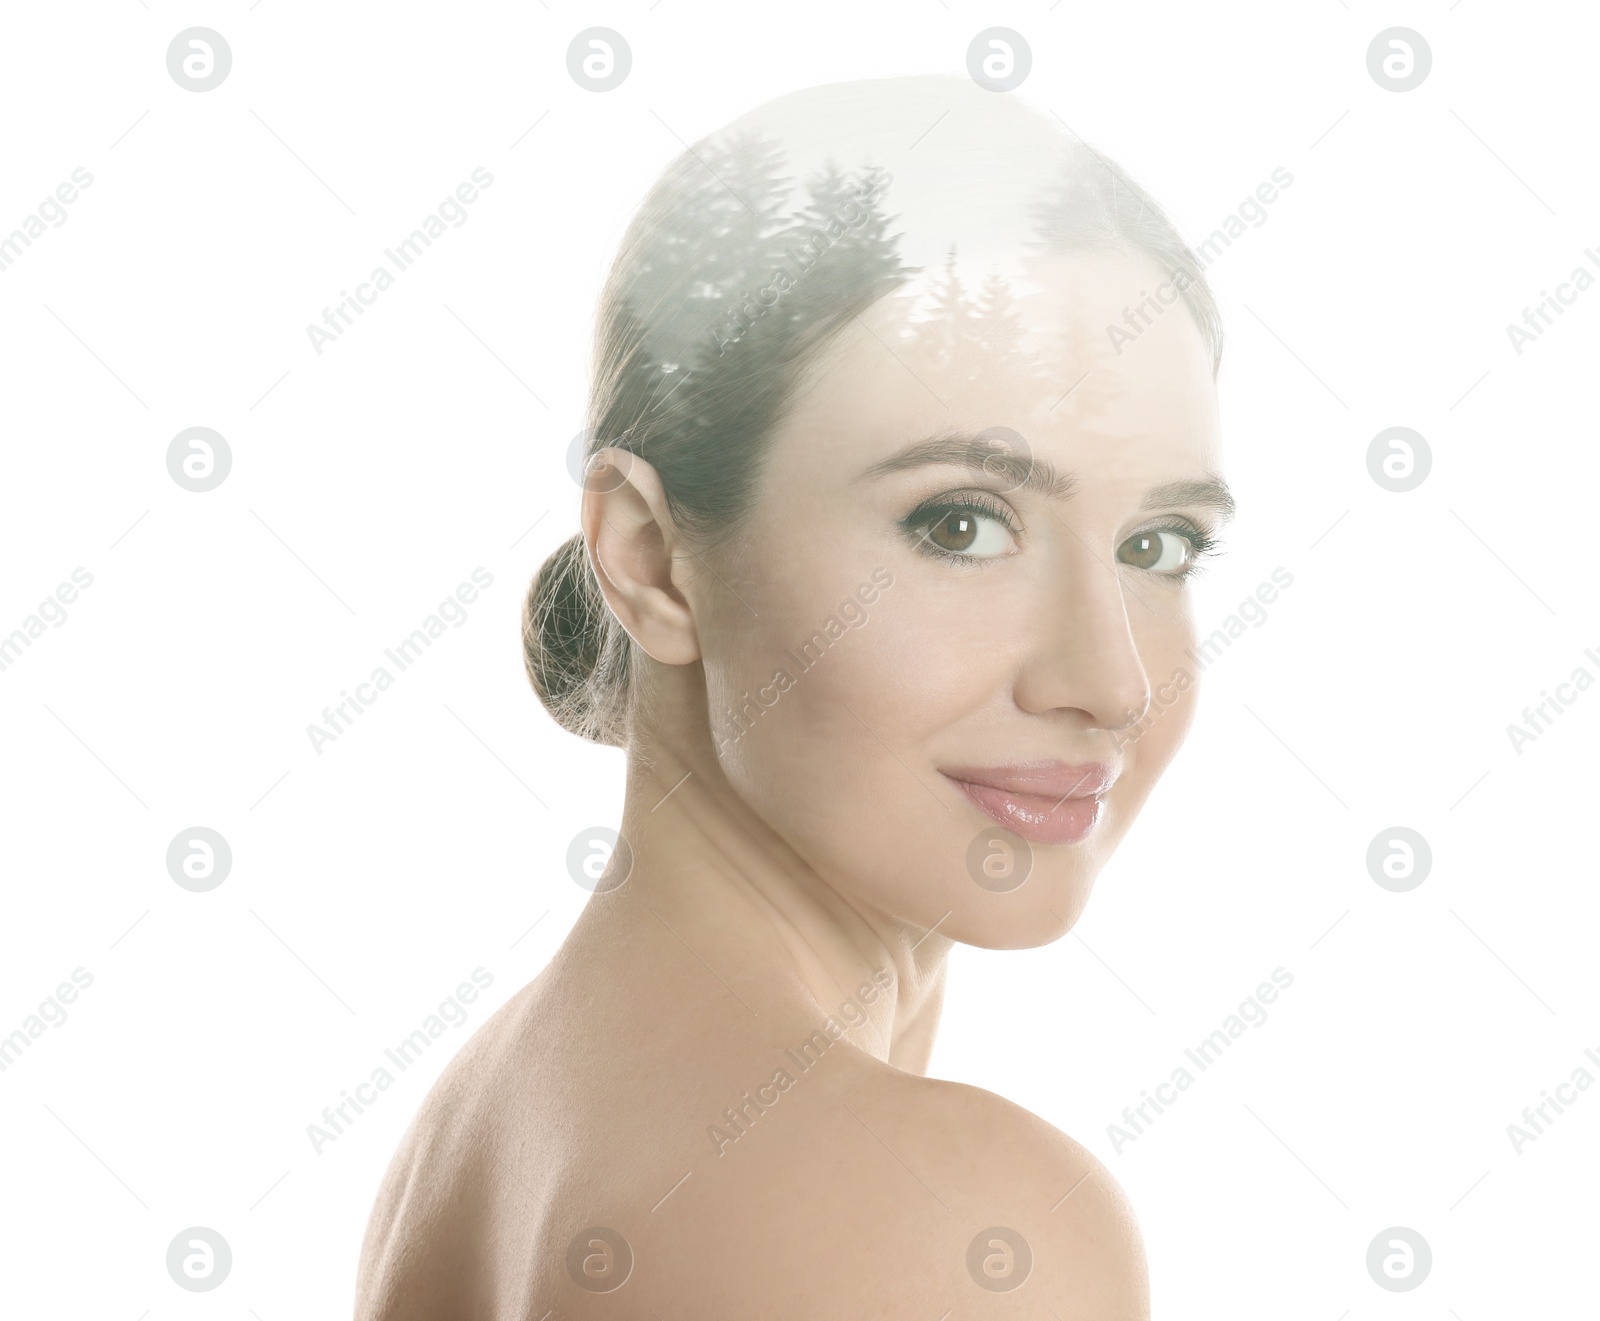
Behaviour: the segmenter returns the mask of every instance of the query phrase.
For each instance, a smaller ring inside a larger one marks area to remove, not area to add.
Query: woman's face
[[[1051,941],[1078,918],[1094,879],[1177,749],[1191,719],[1196,668],[1185,653],[1194,640],[1185,575],[1227,511],[1218,465],[1218,418],[1209,351],[1198,329],[1158,268],[1141,256],[1100,253],[1056,260],[1040,269],[1041,293],[999,313],[904,336],[903,300],[882,299],[844,330],[809,371],[773,438],[748,520],[714,556],[695,608],[718,756],[733,787],[824,877],[854,903],[979,947],[1023,947]]]

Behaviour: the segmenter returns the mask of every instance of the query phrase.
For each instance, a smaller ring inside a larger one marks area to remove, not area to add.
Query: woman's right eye
[[[921,541],[945,556],[967,559],[991,559],[1014,553],[1018,547],[1012,529],[999,514],[968,505],[946,505],[919,512],[914,525]]]

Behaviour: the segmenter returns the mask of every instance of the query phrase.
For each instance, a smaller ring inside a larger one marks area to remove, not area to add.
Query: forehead
[[[1168,274],[1143,255],[1110,249],[1032,262],[1029,279],[1001,288],[952,266],[918,276],[918,288],[884,298],[858,314],[806,369],[774,437],[771,465],[792,475],[826,466],[865,468],[913,440],[942,432],[1007,427],[1021,434],[1035,453],[1084,476],[1156,481],[1217,469],[1219,429],[1211,352]]]

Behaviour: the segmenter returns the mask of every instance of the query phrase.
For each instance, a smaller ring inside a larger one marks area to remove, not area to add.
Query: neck
[[[754,813],[729,784],[710,745],[674,747],[655,739],[646,754],[637,745],[631,753],[621,833],[631,852],[631,873],[617,891],[595,896],[584,919],[616,919],[663,925],[759,1017],[791,1009],[818,1023],[871,986],[870,1026],[850,1035],[858,1045],[899,1068],[922,1074],[928,1065],[942,1001],[949,940],[861,904],[817,872]]]

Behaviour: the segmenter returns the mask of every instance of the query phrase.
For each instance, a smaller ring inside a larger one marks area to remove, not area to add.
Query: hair
[[[903,253],[931,258],[961,233],[999,233],[1033,255],[1096,251],[1141,253],[1172,275],[1218,369],[1223,342],[1219,311],[1197,260],[1160,207],[1116,165],[1013,95],[990,93],[954,76],[924,76],[827,85],[781,97],[695,144],[673,162],[645,198],[626,231],[600,299],[584,458],[610,446],[647,457],[660,476],[671,515],[688,536],[709,541],[732,530],[750,505],[768,441],[799,381],[820,350],[861,309],[908,284],[924,267],[905,264]],[[522,618],[525,669],[543,704],[564,728],[594,742],[626,747],[635,707],[635,645],[609,610],[580,533],[551,553],[529,587]],[[894,235],[879,202],[897,182],[897,201],[910,201],[917,223]],[[839,166],[840,155],[866,160],[857,170]],[[918,158],[905,143],[931,138]]]

